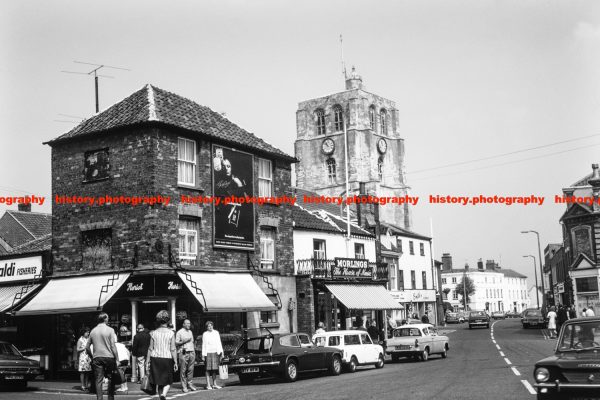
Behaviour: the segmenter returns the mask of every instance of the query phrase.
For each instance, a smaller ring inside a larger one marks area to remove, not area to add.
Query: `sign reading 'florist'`
[[[34,257],[30,257],[0,260],[0,283],[12,282],[33,279],[36,275],[40,275],[42,268],[42,256],[36,256]]]

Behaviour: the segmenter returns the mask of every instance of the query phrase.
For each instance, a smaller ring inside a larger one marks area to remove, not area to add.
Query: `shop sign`
[[[137,297],[170,296],[178,295],[182,293],[184,289],[184,284],[178,276],[168,275],[142,275],[140,276],[133,276],[129,278],[114,297],[123,298]]]
[[[16,281],[29,280],[41,274],[42,270],[42,256],[36,256],[34,257],[30,257],[0,260],[0,283],[14,282]]]
[[[184,285],[180,278],[176,276],[157,276],[155,281],[156,283],[155,290],[156,292],[155,296],[168,296],[177,295],[181,293],[184,289]]]
[[[374,271],[373,267],[370,267],[368,260],[363,259],[341,258],[335,258],[335,263],[332,267],[331,274],[332,278],[353,278],[372,279]]]
[[[401,303],[418,302],[435,302],[436,300],[435,291],[433,290],[421,289],[423,290],[414,290],[396,291],[390,292],[391,296],[399,302]]]

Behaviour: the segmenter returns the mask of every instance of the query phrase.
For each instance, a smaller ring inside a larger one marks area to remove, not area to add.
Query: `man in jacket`
[[[140,382],[147,374],[146,367],[146,358],[148,350],[150,343],[150,335],[148,331],[144,328],[143,324],[138,324],[137,329],[137,333],[134,337],[132,345],[132,354],[137,360],[137,367],[139,371],[138,378]],[[133,365],[132,368],[136,368]]]

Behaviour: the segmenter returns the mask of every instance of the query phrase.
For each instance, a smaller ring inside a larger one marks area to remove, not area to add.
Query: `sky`
[[[105,68],[100,83],[100,109],[105,109],[148,83],[204,104],[289,154],[293,154],[296,109],[299,102],[344,90],[339,38],[343,34],[345,63],[356,68],[368,90],[396,102],[406,150],[405,163],[410,194],[422,198],[412,212],[413,230],[433,236],[436,258],[449,251],[457,268],[491,258],[532,278],[532,261],[521,256],[538,253],[535,235],[522,235],[520,230],[538,230],[542,244],[561,242],[560,217],[566,206],[554,203],[554,195],[590,172],[592,163],[600,163],[600,1],[515,0],[499,1],[480,0],[344,1],[229,0],[207,1],[6,1],[0,2],[0,45],[3,53],[0,76],[0,196],[31,194],[49,197],[51,187],[50,148],[42,143],[75,127],[77,119],[94,115],[93,79],[89,76],[64,73],[60,71],[90,72],[94,67],[72,62],[76,60],[126,68],[130,71]],[[545,204],[539,205],[434,205],[427,202],[428,195],[546,196]],[[547,147],[454,167],[448,165],[541,146]],[[35,210],[51,212],[49,203]]]

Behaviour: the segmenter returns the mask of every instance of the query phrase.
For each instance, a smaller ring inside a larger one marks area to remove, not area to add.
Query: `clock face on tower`
[[[387,143],[385,139],[381,138],[380,138],[377,143],[377,148],[380,153],[383,154],[387,151]]]
[[[324,154],[329,155],[333,153],[335,149],[335,145],[333,140],[330,138],[326,138],[322,143],[322,150]]]

